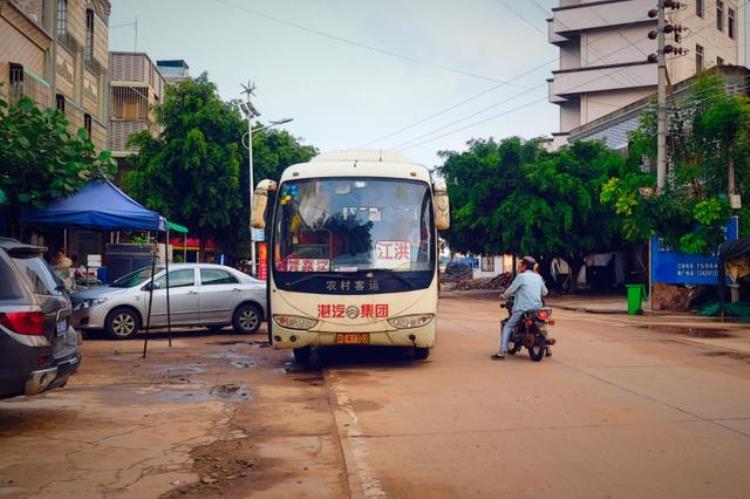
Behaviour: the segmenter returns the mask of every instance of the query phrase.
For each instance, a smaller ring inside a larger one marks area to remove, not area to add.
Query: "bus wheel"
[[[415,347],[414,351],[414,355],[415,359],[420,360],[425,360],[429,357],[430,353],[430,348]]]
[[[294,348],[293,351],[295,362],[299,364],[304,365],[309,364],[312,352],[312,347],[308,346],[300,348]]]

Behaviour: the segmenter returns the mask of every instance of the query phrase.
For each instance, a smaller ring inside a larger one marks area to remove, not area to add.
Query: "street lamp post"
[[[250,99],[254,95],[255,85],[249,81],[247,85],[242,85],[244,94],[246,95],[246,102],[240,104],[241,109],[247,118],[248,124],[248,132],[243,137],[243,143],[245,137],[247,137],[248,161],[248,168],[249,192],[248,199],[250,211],[252,208],[252,203],[254,192],[253,161],[253,149],[252,145],[253,136],[253,132],[258,133],[272,127],[291,122],[293,118],[286,118],[279,120],[272,120],[267,124],[253,130],[252,125],[252,118],[261,115],[253,106]],[[251,272],[253,276],[257,276],[257,270],[255,240],[252,237],[252,228],[251,230]]]

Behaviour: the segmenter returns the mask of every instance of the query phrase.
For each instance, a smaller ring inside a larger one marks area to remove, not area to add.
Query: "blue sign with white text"
[[[687,254],[672,250],[667,243],[657,236],[653,236],[651,243],[652,281],[670,284],[716,285],[718,278],[718,253],[706,255],[699,255]],[[738,239],[739,230],[737,217],[732,217],[729,222],[726,231],[726,241],[734,241]]]

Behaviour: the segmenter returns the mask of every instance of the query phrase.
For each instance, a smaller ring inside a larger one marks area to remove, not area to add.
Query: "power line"
[[[433,141],[443,137],[483,123],[489,120],[505,115],[507,113],[501,113],[447,133],[428,139],[421,141],[420,140],[444,129],[496,107],[514,98],[520,97],[528,92],[523,92],[512,97],[493,104],[476,112],[425,133],[394,146],[394,149],[407,149]],[[618,71],[604,74],[569,90],[574,90],[599,79],[607,77],[613,78],[629,68],[623,68]],[[598,58],[594,63],[628,48],[628,46],[624,46]],[[696,31],[696,34],[710,27],[710,23],[705,25],[700,29]],[[541,101],[541,100],[531,102],[526,105],[532,105]],[[628,42],[630,47],[634,44],[625,38]],[[686,20],[696,15],[694,14],[685,19]],[[607,20],[599,16],[603,21]],[[543,86],[544,84],[539,85],[539,87]]]
[[[496,0],[500,3],[505,6],[507,10],[508,10],[515,16],[533,29],[538,32],[546,35],[546,32],[527,19],[519,13],[514,10],[505,0]]]
[[[417,120],[394,131],[370,141],[362,146],[364,148],[419,125],[432,119],[492,92],[506,85],[505,83],[500,83],[463,100]],[[516,80],[533,73],[540,69],[544,68],[558,60],[554,59],[531,69],[512,78],[512,80]]]
[[[423,65],[477,79],[516,86],[520,88],[530,88],[504,80],[445,65],[424,60],[408,55],[377,47],[329,33],[294,22],[283,19],[269,14],[230,3],[226,0],[214,0],[217,2],[234,9],[242,11],[248,14],[326,38],[345,44],[356,47],[365,49],[380,54],[398,58]]]

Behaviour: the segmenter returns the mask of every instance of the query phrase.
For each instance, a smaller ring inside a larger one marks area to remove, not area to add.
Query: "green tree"
[[[628,240],[645,240],[654,234],[658,234],[686,253],[705,253],[717,247],[724,239],[722,228],[731,214],[727,197],[730,172],[733,168],[738,192],[743,192],[750,183],[750,101],[745,97],[730,95],[726,92],[721,77],[715,74],[706,74],[695,82],[690,96],[671,105],[668,112],[669,124],[668,140],[670,163],[669,183],[659,196],[655,191],[655,174],[631,169],[629,175],[612,177],[603,190],[602,200],[612,206],[617,214],[623,218],[624,234]],[[640,166],[645,157],[652,165],[656,154],[656,109],[652,106],[643,116],[640,128],[631,134],[629,148],[629,164]]]
[[[489,254],[509,252],[535,255],[545,262],[556,256],[566,258],[575,276],[589,253],[607,251],[619,246],[619,229],[613,213],[600,202],[601,189],[611,176],[622,174],[626,165],[619,155],[598,143],[578,143],[551,153],[544,150],[540,140],[524,141],[518,138],[509,138],[498,143],[493,140],[475,140],[469,143],[469,150],[463,153],[442,153],[445,161],[440,171],[446,178],[453,208],[453,226],[446,236],[452,249]]]
[[[39,109],[30,98],[25,97],[13,106],[0,99],[0,189],[5,193],[12,208],[10,217],[15,219],[21,206],[41,207],[54,199],[72,195],[91,179],[112,174],[115,166],[108,151],[97,154],[92,144],[87,138],[85,130],[79,130],[77,134],[71,134],[68,129],[69,123],[59,111],[52,109]]]
[[[139,147],[139,153],[133,158],[134,170],[126,177],[126,186],[133,195],[147,206],[197,232],[203,246],[210,235],[231,256],[235,254],[240,244],[249,239],[249,189],[248,184],[247,149],[241,145],[241,138],[247,131],[247,121],[242,118],[237,101],[225,102],[219,98],[216,87],[205,73],[195,79],[184,81],[167,89],[164,101],[155,108],[158,124],[164,129],[157,138],[145,131],[131,138],[131,143]],[[256,183],[263,178],[279,178],[282,169],[291,164],[309,159],[317,151],[309,146],[302,146],[289,132],[268,130],[254,138],[254,175]]]
[[[314,146],[301,144],[301,140],[295,137],[287,131],[273,128],[266,128],[257,133],[253,134],[253,168],[254,186],[264,179],[279,180],[282,173],[287,167],[295,164],[307,162],[319,152]],[[241,147],[241,156],[240,181],[243,208],[234,213],[232,229],[226,236],[228,245],[237,249],[242,242],[249,241],[250,235],[248,221],[250,217],[250,211],[248,177],[248,152],[246,147]],[[247,130],[247,122],[243,121],[238,137],[244,135]],[[254,123],[254,130],[263,127],[263,123]]]

